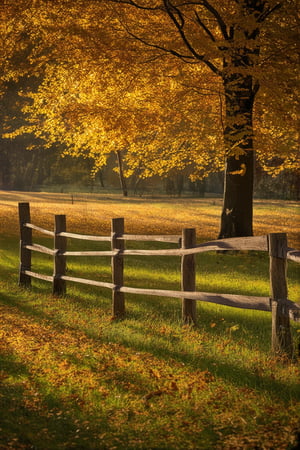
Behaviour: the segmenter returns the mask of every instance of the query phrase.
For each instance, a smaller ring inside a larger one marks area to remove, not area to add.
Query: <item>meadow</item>
[[[34,279],[30,290],[18,287],[18,201],[30,201],[32,223],[53,230],[53,214],[67,214],[67,231],[89,234],[109,234],[111,217],[125,217],[125,232],[147,234],[180,234],[183,228],[196,227],[199,242],[215,239],[218,233],[221,199],[156,199],[126,198],[115,195],[25,193],[0,191],[0,449],[289,449],[296,448],[300,417],[300,359],[290,362],[271,354],[271,313],[230,308],[201,302],[197,304],[198,322],[196,326],[182,325],[180,300],[126,294],[126,317],[116,321],[111,314],[111,290],[68,283],[65,297],[58,298],[51,295],[51,284]],[[269,296],[268,255],[256,252],[231,254],[211,253],[197,255],[197,290]],[[126,260],[125,281],[128,286],[180,289],[180,259],[165,257],[147,258],[130,257]],[[254,201],[254,234],[258,235],[274,232],[288,232],[289,247],[299,248],[299,202]],[[70,259],[67,270],[74,276],[110,281],[110,258]],[[289,299],[299,301],[299,264],[288,262]],[[33,258],[34,269],[51,275],[52,265],[51,256],[41,255]],[[300,324],[292,322],[292,334],[296,350],[300,337]],[[51,239],[38,236],[38,242],[52,247]]]

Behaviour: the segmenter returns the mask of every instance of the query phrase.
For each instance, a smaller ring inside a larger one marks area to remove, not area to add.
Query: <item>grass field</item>
[[[180,300],[126,295],[127,316],[122,320],[113,320],[111,316],[111,291],[69,283],[66,297],[53,298],[50,283],[34,280],[30,291],[18,288],[18,230],[17,201],[30,201],[32,223],[53,229],[53,214],[66,214],[68,230],[90,234],[109,234],[111,217],[124,217],[126,233],[180,233],[183,227],[196,227],[199,242],[217,238],[221,204],[219,199],[150,200],[112,196],[75,195],[57,194],[0,192],[0,449],[296,449],[296,434],[300,432],[300,365],[296,360],[290,363],[272,355],[270,351],[271,318],[269,313],[242,310],[203,303],[197,305],[198,326],[182,326]],[[197,255],[197,290],[248,294],[269,296],[268,256],[261,253],[225,254]],[[125,279],[128,286],[179,289],[180,260],[163,257],[144,259],[133,257],[126,260]],[[272,232],[287,232],[290,246],[299,249],[299,206],[296,202],[256,201],[254,212],[254,230],[256,235]],[[92,261],[70,259],[67,270],[74,276],[110,281],[110,258],[99,258]],[[291,262],[288,266],[289,299],[299,301],[299,265]],[[49,256],[38,256],[33,259],[34,269],[51,274],[52,262]],[[295,345],[300,337],[300,325],[292,322],[292,332]],[[52,241],[39,237],[38,243],[52,246]]]

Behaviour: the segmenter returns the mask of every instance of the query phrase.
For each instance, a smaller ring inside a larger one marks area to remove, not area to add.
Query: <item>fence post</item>
[[[287,260],[286,256],[287,246],[287,235],[284,233],[273,233],[268,235],[268,239],[270,260],[270,287],[271,297],[272,319],[272,350],[278,354],[284,354],[291,358],[293,350],[290,327],[289,310],[286,304],[288,296],[287,280],[286,276],[287,268]]]
[[[111,246],[112,250],[123,250],[125,247],[124,240],[120,239],[116,239],[118,235],[124,235],[124,218],[113,218],[112,223]],[[124,260],[123,256],[117,255],[112,256],[111,262],[112,272],[112,283],[117,287],[123,286],[124,278]],[[125,300],[124,293],[113,289],[112,292],[112,313],[113,317],[119,317],[125,314]]]
[[[31,276],[23,273],[26,270],[31,270],[31,250],[26,249],[24,246],[27,245],[32,245],[32,229],[24,226],[25,223],[30,223],[30,207],[29,203],[19,203],[18,207],[19,209],[20,238],[20,254],[19,277],[19,285],[22,286],[29,287],[31,284]]]
[[[56,251],[54,258],[53,288],[53,295],[64,295],[66,292],[66,281],[60,278],[66,274],[66,256],[60,253],[65,252],[67,247],[67,238],[63,236],[59,236],[59,233],[66,231],[66,215],[55,215],[54,241],[54,248]]]
[[[181,259],[181,286],[183,291],[195,291],[196,285],[195,255],[184,255]],[[182,319],[184,323],[196,323],[196,300],[184,298],[182,300]],[[181,247],[185,249],[194,247],[196,244],[196,231],[194,228],[182,229],[182,240]]]

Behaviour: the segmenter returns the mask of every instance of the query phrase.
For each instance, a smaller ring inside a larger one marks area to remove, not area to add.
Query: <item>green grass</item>
[[[0,448],[81,449],[291,449],[295,443],[295,434],[299,428],[300,411],[299,362],[290,363],[271,354],[271,313],[244,310],[197,302],[198,323],[196,327],[182,326],[180,300],[126,294],[126,318],[114,321],[111,316],[111,294],[109,290],[69,283],[66,296],[59,298],[51,296],[51,283],[34,280],[30,290],[18,288],[18,236],[0,236],[0,355]],[[268,271],[268,256],[254,252],[245,254],[202,254],[197,257],[197,290],[267,296],[269,292]],[[180,289],[180,259],[165,257],[149,258],[127,257],[125,263],[125,278],[127,286]],[[68,274],[106,281],[110,281],[110,258],[95,258],[92,265],[85,259],[69,258]],[[299,264],[288,263],[289,298],[299,300]],[[52,274],[52,257],[36,255],[33,260],[33,269]],[[292,322],[293,343],[298,343],[300,326]],[[40,243],[52,246],[51,241],[41,239]],[[73,246],[84,248],[80,243]]]

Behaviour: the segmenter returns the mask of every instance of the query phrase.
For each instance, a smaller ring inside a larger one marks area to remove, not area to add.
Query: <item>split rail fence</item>
[[[300,305],[288,300],[287,277],[287,259],[300,263],[300,252],[288,247],[286,233],[272,233],[265,236],[233,238],[212,241],[197,245],[195,228],[184,228],[181,235],[142,235],[124,234],[124,218],[112,219],[111,236],[96,236],[71,233],[66,231],[66,215],[55,215],[54,232],[44,229],[31,223],[29,203],[19,203],[20,239],[20,254],[19,285],[24,286],[30,286],[32,277],[51,282],[53,295],[64,295],[66,291],[66,282],[75,282],[94,286],[107,288],[112,290],[112,314],[116,317],[124,315],[125,311],[125,293],[178,298],[182,299],[182,318],[185,323],[196,323],[196,301],[203,301],[240,308],[272,312],[272,348],[275,353],[284,353],[292,357],[293,349],[290,327],[290,319],[300,321]],[[250,250],[268,252],[270,260],[270,297],[264,297],[200,292],[196,291],[196,275],[195,254],[210,251],[238,251],[240,250]],[[149,256],[176,256],[181,258],[181,291],[154,289],[145,289],[124,286],[124,257],[131,255],[144,257]],[[107,256],[111,257],[112,283],[73,277],[66,274],[67,256]],[[111,243],[111,251],[67,251],[67,238],[74,239]],[[38,252],[53,256],[53,276],[33,272],[31,266],[32,252]],[[178,244],[180,248],[153,250],[131,250],[125,248],[125,241],[158,241]],[[54,241],[54,250],[32,242],[32,230],[53,237]]]

